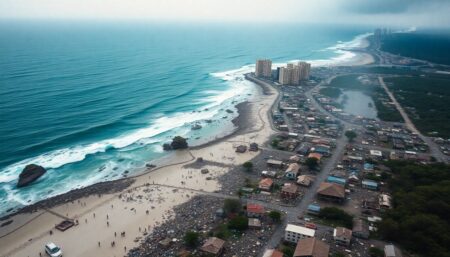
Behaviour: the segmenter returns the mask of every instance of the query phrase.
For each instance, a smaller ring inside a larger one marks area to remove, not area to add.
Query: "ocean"
[[[259,58],[269,58],[278,64],[293,60],[307,60],[316,65],[336,64],[354,56],[343,48],[361,45],[362,34],[369,32],[371,28],[284,24],[234,24],[97,22],[1,21],[0,26],[0,200],[0,215],[12,212],[22,206],[77,188],[142,172],[147,163],[155,163],[168,154],[162,150],[162,145],[176,135],[187,137],[190,145],[198,145],[232,132],[235,128],[231,121],[238,114],[234,106],[255,94],[256,86],[243,79],[243,74],[252,70],[254,61]],[[31,163],[42,165],[47,169],[47,173],[28,187],[16,188],[18,177],[24,166]],[[192,125],[198,123],[203,127],[199,130],[191,130]]]

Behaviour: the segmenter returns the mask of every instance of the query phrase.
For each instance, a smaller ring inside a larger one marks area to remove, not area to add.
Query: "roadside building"
[[[340,245],[349,246],[351,242],[352,234],[352,230],[342,227],[337,227],[334,229],[333,236],[333,237],[336,243]]]
[[[369,227],[367,223],[366,223],[361,219],[354,219],[353,224],[352,235],[355,237],[364,239],[368,239],[369,237],[370,232],[369,231]]]
[[[347,182],[347,180],[343,178],[334,176],[328,176],[326,180],[326,181],[330,183],[334,183],[340,185],[345,186]]]
[[[265,251],[263,257],[283,257],[283,253],[275,249],[269,249]]]
[[[300,169],[300,165],[296,163],[291,163],[285,171],[285,177],[289,179],[297,179],[297,177],[299,173]]]
[[[385,245],[384,250],[385,257],[402,257],[402,253],[401,252],[397,247],[392,244],[387,244],[389,245]]]
[[[291,224],[286,225],[284,240],[288,242],[295,243],[302,239],[314,237],[315,233],[315,230],[304,227]]]
[[[257,187],[261,190],[266,191],[271,191],[273,184],[273,180],[270,178],[266,178],[262,179],[259,183],[259,186]]]
[[[293,257],[328,257],[329,255],[330,246],[322,241],[315,238],[306,238],[308,239],[303,239],[298,241]]]
[[[379,207],[382,209],[390,209],[391,207],[391,199],[390,195],[384,194],[384,193],[379,195]]]
[[[309,154],[308,157],[309,158],[315,158],[318,160],[319,164],[322,158],[322,154],[314,152],[313,152]]]
[[[285,199],[293,199],[297,198],[298,194],[299,194],[299,190],[298,186],[293,183],[285,183],[282,188],[281,191],[281,197]]]
[[[310,204],[309,206],[308,204],[307,211],[308,213],[314,215],[318,215],[320,212],[321,207],[319,205],[315,204]]]
[[[270,78],[272,75],[272,61],[268,59],[260,59],[256,61],[255,72],[255,76],[257,77],[261,77]]]
[[[300,176],[299,176],[297,180],[297,184],[301,185],[302,186],[308,187],[314,182],[314,178],[312,176],[306,175],[302,175]]]
[[[239,145],[236,149],[235,152],[240,153],[245,153],[247,150],[247,146],[243,145]]]
[[[345,199],[345,189],[343,186],[333,183],[324,182],[322,183],[321,183],[317,193],[320,198],[324,200],[339,202],[343,202]]]
[[[248,221],[248,227],[252,229],[260,229],[261,227],[261,221],[257,218],[249,218]]]
[[[202,246],[200,249],[202,252],[208,255],[216,256],[220,256],[223,252],[225,243],[225,241],[216,237],[211,237],[206,240],[206,241]]]
[[[247,217],[252,218],[258,218],[263,216],[265,212],[264,206],[257,204],[253,204],[249,203],[246,205]]]
[[[272,159],[268,159],[266,163],[268,166],[276,168],[282,168],[283,164],[283,162],[279,160]]]
[[[370,150],[370,156],[373,158],[377,159],[381,159],[382,157],[382,152],[378,150]]]
[[[258,151],[259,149],[259,147],[257,143],[250,143],[249,151]]]
[[[365,179],[366,180],[362,180],[361,184],[363,188],[371,190],[376,190],[374,191],[378,190],[378,183],[374,181]]]
[[[277,173],[278,172],[272,171],[262,171],[261,174],[261,176],[265,177],[274,178],[276,177]]]

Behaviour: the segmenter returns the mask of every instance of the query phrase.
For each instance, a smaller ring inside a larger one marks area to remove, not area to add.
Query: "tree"
[[[345,136],[348,138],[349,142],[353,142],[353,141],[357,136],[356,132],[352,131],[353,130],[349,130],[345,132]]]
[[[306,159],[305,163],[308,167],[310,169],[315,169],[317,167],[318,163],[318,159],[314,157],[310,157]]]
[[[242,206],[239,200],[231,199],[225,199],[224,203],[224,207],[223,208],[225,213],[228,214],[233,213],[237,213],[241,210]]]
[[[353,218],[351,215],[340,209],[335,207],[323,207],[325,208],[321,208],[318,216],[323,219],[328,220],[332,222],[334,222],[341,226],[351,229],[352,229],[353,223]]]
[[[253,163],[249,161],[248,161],[244,163],[243,166],[247,172],[250,172],[251,171],[253,167]]]
[[[246,230],[248,227],[248,218],[244,216],[237,216],[233,218],[228,222],[228,227],[231,229],[242,231]]]
[[[183,239],[184,239],[185,244],[189,247],[194,247],[198,245],[199,239],[199,234],[197,232],[191,231],[187,231],[185,234]]]
[[[384,257],[384,251],[380,249],[375,247],[371,247],[369,250],[369,253],[370,257]]]
[[[345,257],[346,255],[342,252],[336,252],[332,254],[332,257]]]
[[[272,211],[269,213],[269,217],[275,222],[279,222],[281,219],[281,213],[278,211],[274,211],[276,210]]]
[[[188,144],[186,139],[180,136],[175,136],[177,137],[174,137],[171,143],[172,150],[173,149],[175,150],[180,149],[184,149],[188,148]]]

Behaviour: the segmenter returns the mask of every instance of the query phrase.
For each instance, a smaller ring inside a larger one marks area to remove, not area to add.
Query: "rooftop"
[[[291,224],[288,224],[286,227],[285,231],[288,231],[293,232],[299,234],[305,235],[310,237],[314,237],[315,233],[315,230],[304,227]]]

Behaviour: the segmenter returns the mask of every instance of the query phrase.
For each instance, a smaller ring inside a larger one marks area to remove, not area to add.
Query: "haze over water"
[[[125,24],[105,23],[90,23],[2,22],[0,26],[0,151],[0,189],[1,215],[7,210],[93,183],[121,177],[127,171],[131,174],[140,170],[148,163],[164,155],[161,145],[175,135],[189,136],[189,144],[198,144],[234,130],[231,120],[236,116],[235,104],[253,94],[255,86],[242,80],[242,74],[251,70],[251,66],[257,58],[270,58],[275,62],[284,62],[296,59],[309,60],[329,60],[321,63],[337,62],[349,55],[332,47],[341,42],[350,41],[360,34],[371,31],[370,28],[281,25],[212,25],[188,24],[184,25],[132,23]],[[29,163],[39,164],[48,169],[47,173],[31,186],[19,189],[15,187],[19,173]],[[204,128],[192,132],[191,125],[197,120]],[[233,110],[232,114],[226,112],[227,108]]]

